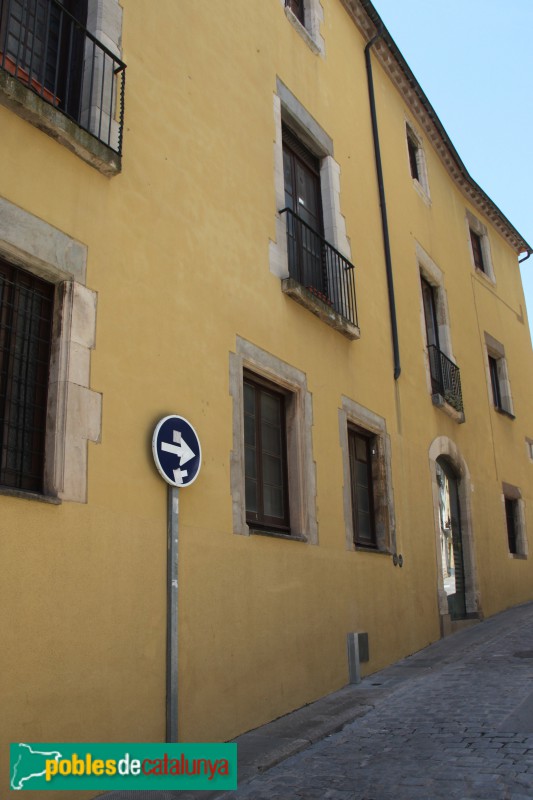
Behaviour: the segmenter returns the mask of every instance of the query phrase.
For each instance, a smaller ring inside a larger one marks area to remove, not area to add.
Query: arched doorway
[[[462,619],[466,618],[465,573],[464,566],[459,491],[459,477],[451,462],[442,456],[437,459],[436,466],[436,473],[439,490],[440,547],[441,557],[441,564],[444,590],[447,596],[448,610],[452,620]]]
[[[482,617],[476,570],[471,503],[472,489],[468,467],[456,444],[448,437],[440,436],[433,441],[429,449],[429,457],[432,482],[436,550],[437,582],[438,602],[442,636],[458,629],[463,620],[478,619]]]

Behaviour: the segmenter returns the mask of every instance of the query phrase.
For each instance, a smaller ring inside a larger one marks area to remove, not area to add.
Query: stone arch
[[[441,619],[441,628],[443,635],[452,631],[441,565],[441,548],[440,543],[441,527],[439,509],[439,487],[437,479],[437,458],[446,461],[452,468],[458,480],[461,531],[462,535],[465,579],[465,592],[466,612],[467,618],[478,618],[482,616],[474,544],[474,530],[471,503],[472,484],[467,464],[455,442],[446,436],[439,436],[434,439],[429,448],[429,463],[432,485],[435,539],[436,543],[438,605]]]

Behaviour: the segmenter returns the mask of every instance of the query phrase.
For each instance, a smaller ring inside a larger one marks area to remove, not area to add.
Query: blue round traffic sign
[[[172,415],[161,419],[155,428],[152,440],[152,452],[157,469],[166,482],[173,486],[184,487],[193,483],[199,473],[201,465],[201,448],[198,436],[192,425],[183,417]]]

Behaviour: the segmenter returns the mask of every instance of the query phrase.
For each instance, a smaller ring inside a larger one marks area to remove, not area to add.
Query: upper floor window
[[[283,131],[283,155],[285,198],[284,208],[293,212],[287,216],[289,272],[303,285],[327,303],[332,303],[328,295],[327,276],[322,254],[323,229],[320,184],[320,162],[292,133],[285,125]]]
[[[324,55],[325,49],[324,40],[320,33],[320,26],[323,20],[323,10],[321,0],[280,0],[285,9],[286,16],[296,30],[305,41],[313,52],[318,55]]]
[[[0,485],[16,489],[37,492],[43,492],[47,400],[54,294],[54,286],[22,270],[15,268],[0,259]]]
[[[464,414],[460,370],[451,356],[451,336],[447,310],[446,293],[442,284],[443,274],[418,244],[417,249],[419,260],[424,330],[432,398],[434,403],[439,406],[459,422],[464,422]]]
[[[288,267],[290,277],[310,295],[311,309],[326,320],[336,317],[331,312],[336,312],[349,323],[348,332],[353,339],[352,328],[357,324],[353,265],[324,238],[324,229],[321,188],[321,161],[298,138],[288,126],[282,126],[283,153],[284,206],[282,210],[286,219]],[[299,288],[296,293],[297,299],[309,304]]]
[[[472,262],[474,269],[494,282],[495,280],[488,234],[486,226],[478,219],[467,210],[467,217],[469,241]]]
[[[104,45],[87,30],[89,6],[103,17],[116,20],[118,14],[105,13],[104,7],[114,4],[116,0],[0,0],[0,67],[7,73],[108,147],[120,154],[122,142],[124,65],[118,56],[118,45],[114,47],[111,35]],[[58,138],[66,136],[61,125],[54,126],[54,116],[40,114],[30,103],[31,113],[24,116]],[[2,88],[9,96],[10,88],[2,83]],[[118,43],[120,32],[114,31]]]
[[[483,256],[482,243],[481,236],[471,229],[470,230],[470,235],[473,258],[475,267],[483,272],[486,272],[486,269]]]
[[[487,333],[485,333],[485,338],[487,362],[490,390],[493,403],[495,409],[500,412],[514,418],[509,376],[504,346]]]
[[[422,195],[426,201],[429,197],[429,187],[425,154],[420,138],[408,122],[406,125],[406,137],[409,167],[410,173],[416,187],[420,190]]]
[[[305,26],[305,21],[304,0],[285,0],[286,7],[290,9],[300,22]]]
[[[0,35],[5,69],[69,116],[77,121],[80,115],[81,103],[82,70],[84,55],[84,30],[87,20],[87,0],[64,0],[60,3],[47,0],[9,0],[3,3]]]

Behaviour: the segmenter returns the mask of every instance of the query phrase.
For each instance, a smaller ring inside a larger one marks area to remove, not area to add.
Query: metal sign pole
[[[169,485],[168,490],[167,556],[167,655],[166,694],[166,743],[173,743],[178,742],[178,530],[179,508],[179,488]]]
[[[168,415],[158,422],[152,435],[152,453],[156,467],[162,478],[169,484],[167,506],[167,633],[166,656],[166,743],[178,742],[178,547],[179,487],[189,486],[197,479],[200,470],[202,457],[200,440],[193,426],[183,417],[176,415]]]

